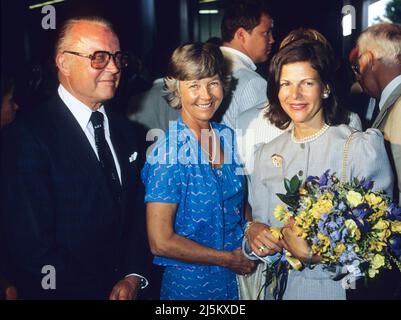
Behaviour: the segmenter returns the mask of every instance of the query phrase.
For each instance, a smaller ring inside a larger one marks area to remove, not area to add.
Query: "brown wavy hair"
[[[333,56],[326,46],[319,41],[307,39],[301,39],[290,43],[284,46],[272,59],[269,68],[267,93],[269,104],[266,112],[265,117],[269,119],[271,123],[281,129],[287,129],[292,120],[283,109],[278,98],[278,94],[280,89],[280,81],[281,71],[284,65],[299,62],[306,62],[310,63],[311,67],[317,71],[324,87],[330,89],[330,94],[328,98],[322,100],[322,105],[325,122],[330,125],[336,125],[347,122],[348,114],[338,112],[338,100],[335,93],[335,88],[333,83],[335,67]]]

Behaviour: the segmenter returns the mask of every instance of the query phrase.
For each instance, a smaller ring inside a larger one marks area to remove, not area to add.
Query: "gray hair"
[[[186,44],[182,45],[175,49],[170,59],[167,76],[164,79],[164,97],[172,108],[181,108],[181,102],[178,94],[178,85],[179,81],[198,80],[218,75],[223,84],[224,91],[227,92],[229,89],[231,79],[227,63],[218,47],[213,44],[207,43],[196,42],[194,43]]]
[[[68,50],[70,45],[72,41],[71,32],[72,28],[78,23],[85,22],[100,25],[108,28],[114,33],[115,33],[114,29],[111,23],[105,19],[101,17],[95,16],[90,16],[86,17],[82,17],[72,18],[65,21],[61,27],[56,43],[55,48],[55,54]]]
[[[374,55],[376,59],[382,59],[384,63],[389,65],[401,63],[401,25],[393,23],[379,23],[368,28],[358,37],[357,46],[360,52],[371,51]]]

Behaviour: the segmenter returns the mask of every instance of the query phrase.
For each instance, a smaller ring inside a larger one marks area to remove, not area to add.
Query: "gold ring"
[[[263,245],[258,248],[260,252],[261,251],[262,252],[267,248]]]

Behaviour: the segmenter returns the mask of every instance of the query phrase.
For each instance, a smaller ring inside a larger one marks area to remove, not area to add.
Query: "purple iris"
[[[325,186],[328,184],[329,176],[329,171],[331,170],[326,170],[324,174],[320,177],[319,184],[320,187]]]
[[[360,204],[352,210],[352,215],[358,219],[363,219],[368,215],[369,215],[373,212],[369,205],[367,203],[364,203]]]
[[[397,234],[399,235],[393,235],[389,240],[389,246],[390,248],[398,258],[399,257],[401,256],[401,235]]]
[[[317,177],[315,176],[308,176],[305,181],[307,183],[313,182]]]
[[[401,221],[401,208],[396,205],[395,203],[391,203],[388,209],[388,211],[391,213],[388,215],[388,219],[393,220]]]
[[[364,179],[366,178],[361,178],[363,179],[360,182],[360,183],[362,187],[365,191],[371,190],[373,188],[374,182],[369,180]]]
[[[362,232],[362,233],[366,233],[371,229],[371,225],[370,224],[367,220],[361,219],[356,219],[353,221],[355,221],[358,227]]]

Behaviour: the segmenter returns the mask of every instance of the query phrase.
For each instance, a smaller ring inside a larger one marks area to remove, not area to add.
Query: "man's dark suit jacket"
[[[7,254],[7,260],[3,261],[13,282],[17,286],[21,298],[32,299],[107,299],[114,285],[127,274],[136,273],[146,277],[148,261],[143,200],[143,188],[139,178],[141,152],[138,148],[136,132],[129,121],[107,109],[111,138],[121,169],[123,197],[121,207],[116,206],[95,154],[83,131],[69,110],[57,95],[44,105],[18,120],[2,133],[2,143],[1,182],[2,186],[1,209],[1,229],[2,243]],[[54,266],[56,273],[56,290],[44,290],[41,285],[43,277],[42,268],[47,265]],[[129,159],[134,152],[138,152],[138,158],[131,163]]]

